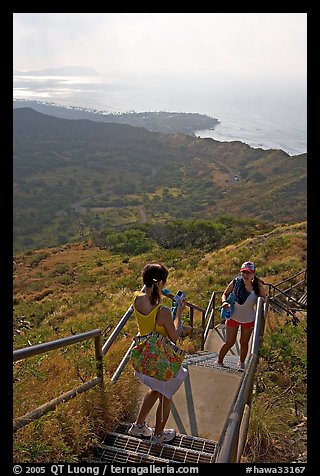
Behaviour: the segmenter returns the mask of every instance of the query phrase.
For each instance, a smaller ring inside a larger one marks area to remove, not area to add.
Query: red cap
[[[255,267],[254,263],[250,262],[251,261],[246,261],[241,265],[240,272],[243,271],[249,271],[250,273],[254,273],[255,271]]]

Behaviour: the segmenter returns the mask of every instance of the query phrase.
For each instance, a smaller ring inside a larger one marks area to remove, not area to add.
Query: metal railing
[[[304,293],[306,289],[307,285],[307,268],[298,273],[274,285],[272,284],[266,284],[269,288],[268,294],[271,300],[276,298],[280,296],[281,298],[285,297],[287,300],[292,300],[298,303],[298,301],[292,295],[292,290],[299,288],[300,292]]]
[[[263,335],[265,324],[265,318],[267,313],[268,297],[265,303],[262,297],[258,297],[256,315],[250,354],[247,365],[240,382],[238,390],[230,409],[217,446],[215,459],[215,463],[239,463],[246,440],[249,423],[250,414],[254,380],[258,361],[258,352],[261,336]]]
[[[58,404],[69,400],[77,395],[86,391],[98,384],[103,385],[103,359],[133,313],[133,307],[131,304],[109,337],[106,342],[102,345],[101,330],[98,329],[44,343],[13,351],[13,361],[15,361],[23,359],[59,348],[68,346],[91,338],[95,338],[95,354],[97,370],[97,377],[75,388],[36,408],[23,416],[14,419],[13,424],[13,430],[14,432],[50,411],[56,408]],[[118,379],[130,359],[131,350],[135,342],[132,342],[111,379],[111,383],[115,383]],[[190,326],[193,327],[195,310],[200,311],[204,316],[205,310],[186,301],[186,304],[189,309],[189,318]],[[174,295],[162,293],[165,296],[173,299]],[[143,292],[145,287],[140,290]]]
[[[13,351],[13,361],[24,359],[32,356],[51,351],[55,349],[68,346],[89,339],[94,338],[95,342],[95,353],[97,377],[73,389],[38,407],[26,414],[18,418],[13,421],[13,433],[46,413],[56,408],[58,404],[65,402],[86,391],[98,384],[103,385],[103,371],[101,333],[100,329],[96,329],[91,331],[41,344]]]
[[[301,302],[299,294],[306,295],[307,283],[307,268],[298,273],[274,285],[272,284],[265,284],[269,288],[268,292],[270,300],[269,304],[271,308],[277,312],[283,312],[290,316],[293,324],[297,326],[299,319],[296,315],[296,311],[303,312],[307,311],[307,302]],[[296,296],[292,295],[294,290]],[[296,292],[298,287],[298,293]]]
[[[204,331],[203,335],[202,350],[204,349],[204,345],[207,339],[209,332],[209,330],[214,328],[215,324],[215,321],[216,311],[219,311],[220,314],[220,305],[216,307],[216,301],[217,296],[222,295],[223,291],[213,291],[203,318],[203,323],[202,328],[203,326]]]
[[[276,291],[281,291],[282,293],[286,293],[299,286],[302,285],[302,292],[304,292],[307,285],[307,269],[305,269],[288,278],[280,282],[275,285],[270,284],[266,284],[266,286],[269,286],[269,296],[272,297],[277,297]],[[280,286],[284,285],[282,284],[289,284],[289,286],[284,289],[280,290]],[[296,281],[298,277],[299,281]]]

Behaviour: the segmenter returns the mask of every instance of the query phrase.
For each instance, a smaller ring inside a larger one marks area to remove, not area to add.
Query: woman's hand
[[[177,308],[177,314],[179,313],[181,315],[186,306],[186,302],[185,299],[180,299],[182,300],[179,300]]]

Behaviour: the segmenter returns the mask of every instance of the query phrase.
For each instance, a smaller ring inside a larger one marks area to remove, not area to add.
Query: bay
[[[295,155],[307,152],[307,105],[305,88],[292,85],[286,87],[283,83],[258,86],[252,83],[228,83],[185,79],[178,85],[174,82],[168,83],[162,78],[153,79],[125,78],[118,79],[101,75],[93,76],[33,76],[20,74],[13,77],[13,99],[27,99],[53,103],[67,107],[79,107],[112,113],[155,111],[188,112],[195,112],[217,118],[220,123],[212,130],[197,130],[194,134],[202,138],[209,137],[219,141],[241,141],[254,148],[271,149],[282,149],[290,155]]]

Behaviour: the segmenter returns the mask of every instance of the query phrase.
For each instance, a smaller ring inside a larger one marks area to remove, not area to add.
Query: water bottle
[[[223,309],[224,318],[227,320],[230,319],[231,315],[231,312],[230,307],[226,309]]]
[[[221,306],[220,317],[223,319],[230,319],[231,315],[231,312],[230,307],[226,308],[226,309],[222,307]]]
[[[175,319],[178,305],[178,301],[174,299],[173,298],[171,311],[173,319],[173,320]],[[166,295],[167,295],[171,294],[170,290],[167,288],[163,288],[162,292]],[[183,291],[178,291],[177,295],[175,296],[181,297],[185,297],[185,293],[181,292]],[[179,328],[180,332],[181,332],[183,328],[182,325],[182,321],[180,317],[179,322]]]
[[[175,319],[178,305],[178,302],[177,301],[173,301],[171,310],[172,314],[173,320]]]
[[[234,305],[234,297],[233,293],[230,293],[227,299],[227,301],[229,305],[227,308],[221,307],[220,317],[227,320],[230,319],[231,315]]]
[[[173,320],[175,319],[178,306],[178,301],[173,300],[173,305],[171,309],[173,318]],[[179,326],[178,328],[180,332],[181,332],[183,328],[182,325],[182,321],[180,316],[179,321]]]

